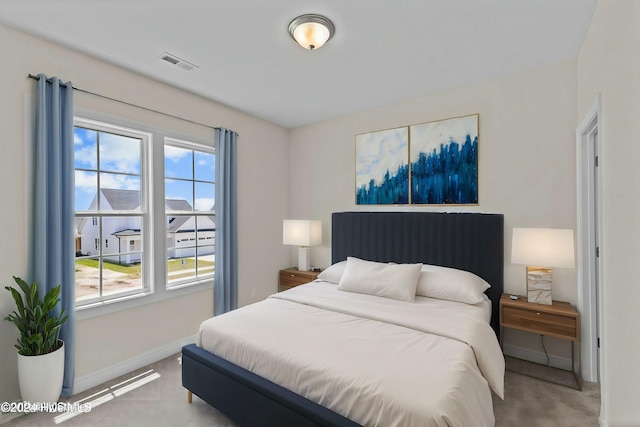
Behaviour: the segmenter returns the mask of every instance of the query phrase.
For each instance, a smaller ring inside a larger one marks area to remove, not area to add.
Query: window
[[[76,234],[82,237],[76,260],[76,301],[80,303],[92,302],[133,293],[146,289],[143,279],[144,255],[142,250],[132,251],[125,244],[118,244],[125,234],[128,239],[133,232],[141,239],[145,233],[145,214],[147,210],[144,204],[143,181],[144,145],[148,143],[148,135],[127,129],[102,123],[77,121],[74,130],[75,173],[75,220]],[[117,243],[109,245],[109,238],[115,238]],[[85,246],[84,242],[93,241],[94,246]],[[88,226],[89,218],[94,226]]]
[[[187,292],[186,287],[197,288],[213,285],[215,258],[215,156],[212,139],[181,135],[179,140],[169,131],[110,117],[117,125],[76,117],[74,130],[75,178],[76,307],[84,308],[101,306],[114,300],[133,300],[142,295],[153,300]]]
[[[176,286],[213,277],[215,262],[214,246],[215,239],[215,155],[212,148],[207,149],[185,141],[165,138],[164,155],[166,231],[167,235],[167,286]]]

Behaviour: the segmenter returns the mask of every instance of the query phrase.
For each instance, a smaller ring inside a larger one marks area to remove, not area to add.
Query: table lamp
[[[551,291],[552,281],[552,267],[563,268],[574,268],[574,249],[573,230],[566,229],[532,228],[513,228],[511,263],[526,265],[527,289],[527,302],[552,305],[552,295]]]
[[[309,246],[318,245],[322,243],[322,228],[321,221],[317,220],[283,220],[283,244],[288,245],[293,245],[298,246],[298,270],[303,271],[308,271],[310,267]]]

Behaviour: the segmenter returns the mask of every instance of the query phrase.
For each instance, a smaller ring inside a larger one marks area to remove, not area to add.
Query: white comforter
[[[486,323],[466,314],[428,310],[422,305],[336,290],[336,285],[323,282],[314,282],[272,296],[266,300],[205,321],[200,328],[199,345],[203,348],[351,419],[365,426],[494,426],[494,419],[490,386],[498,396],[503,397],[504,360],[493,331]]]

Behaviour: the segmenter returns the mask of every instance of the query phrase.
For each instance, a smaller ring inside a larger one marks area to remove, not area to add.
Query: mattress
[[[200,328],[198,346],[326,407],[360,424],[370,426],[446,426],[461,425],[494,426],[491,389],[502,398],[504,391],[504,360],[493,331],[486,322],[486,308],[419,297],[412,303],[341,291],[333,284],[317,281],[272,296],[265,300],[205,321]]]

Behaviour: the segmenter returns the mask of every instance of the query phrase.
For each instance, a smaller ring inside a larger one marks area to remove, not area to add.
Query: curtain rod
[[[92,92],[72,86],[71,86],[73,90],[116,102],[155,113],[170,117],[187,122],[198,125],[213,129],[220,129],[220,127],[215,127],[205,124],[163,112],[146,107],[120,100],[96,93]],[[39,80],[40,78],[38,75],[28,74],[28,78]],[[48,83],[52,83],[51,79],[47,77],[46,82]],[[67,85],[62,82],[60,86],[67,87]]]

